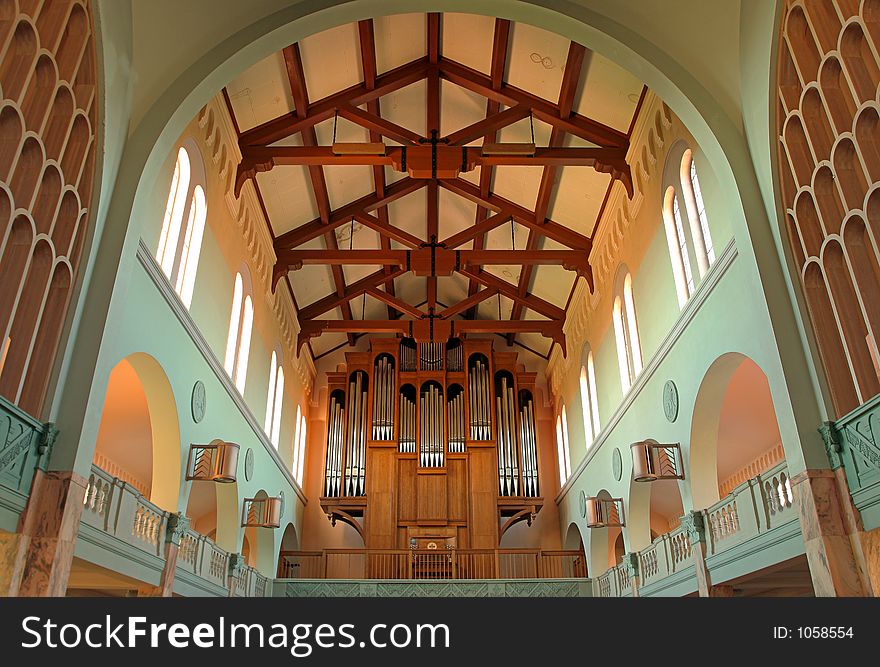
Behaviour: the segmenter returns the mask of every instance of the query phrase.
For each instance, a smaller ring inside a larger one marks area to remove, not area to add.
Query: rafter
[[[478,187],[460,178],[454,179],[440,179],[440,185],[448,190],[477,203],[492,211],[503,214],[553,240],[574,250],[590,250],[592,245],[590,239],[564,226],[549,220],[541,221],[536,220],[534,212],[516,204],[498,195],[492,194],[485,196],[481,194]]]
[[[377,68],[373,19],[366,19],[358,23],[362,67],[364,74],[364,85],[369,90],[374,89],[376,84]],[[385,193],[386,181],[384,167],[375,164],[372,168],[373,182],[375,192],[378,197],[383,197]],[[391,228],[389,213],[387,205],[378,207],[377,214],[379,223],[384,227]],[[379,98],[366,102],[367,111],[377,117],[381,115]],[[395,297],[395,286],[393,278],[384,283],[385,292]],[[380,247],[385,250],[390,249],[390,239],[385,235],[380,235]],[[370,131],[370,142],[378,142],[381,138],[377,131]],[[393,318],[396,312],[390,304],[386,304],[388,318]],[[391,267],[384,267],[386,275],[391,273]]]
[[[387,275],[383,270],[377,271],[353,283],[347,287],[346,293],[342,295],[330,294],[300,309],[298,314],[300,323],[314,318],[337,307],[348,303],[353,299],[363,294],[370,289],[374,289],[390,278],[396,278],[406,273],[406,269],[400,269]]]
[[[496,18],[494,25],[493,43],[490,70],[490,82],[493,89],[499,90],[503,81],[509,45],[511,22],[505,19]],[[482,197],[489,197],[494,168],[490,165],[480,169],[479,191]],[[478,203],[476,208],[474,225],[478,226],[489,217],[490,210]],[[500,103],[493,99],[487,99],[486,106],[486,118],[500,112]],[[481,249],[484,245],[487,230],[477,234],[473,239],[473,249]],[[497,135],[497,130],[491,130],[483,138],[484,143],[495,142]],[[473,280],[469,280],[468,291],[469,297],[476,294],[479,284]],[[469,320],[476,316],[476,306],[468,310],[466,316]]]
[[[466,277],[471,278],[484,285],[495,289],[504,296],[550,319],[564,321],[566,315],[564,310],[534,295],[520,296],[515,286],[485,271],[478,271],[467,268],[462,268],[458,271]]]
[[[390,306],[403,313],[408,314],[415,318],[420,318],[425,316],[424,312],[402,300],[381,290],[371,288],[365,292],[372,297]]]
[[[444,319],[448,319],[458,314],[475,307],[483,301],[499,293],[495,288],[484,288],[471,295],[459,302],[439,312],[439,316]]]
[[[338,108],[338,115],[378,135],[384,136],[405,145],[418,143],[422,137],[417,133],[378,116],[377,114],[347,105]]]
[[[309,107],[308,93],[298,44],[294,43],[282,50],[297,116],[303,118],[307,116]],[[313,192],[319,213],[319,218],[325,227],[329,223],[331,208],[323,167],[319,166],[309,166],[309,173]],[[330,268],[337,294],[342,297],[346,292],[344,273],[341,265],[332,265]],[[314,146],[318,143],[315,130],[313,125],[302,130],[301,136],[304,146]],[[329,230],[324,234],[325,244],[330,251],[338,249],[336,236],[334,230]],[[344,317],[351,319],[353,315],[348,301],[340,305]],[[349,334],[349,343],[353,345],[355,341],[354,334]]]
[[[288,137],[325,120],[332,118],[338,108],[345,106],[360,106],[426,78],[430,68],[427,58],[420,58],[375,77],[375,85],[369,89],[363,82],[310,104],[305,115],[293,112],[281,116],[242,133],[239,145],[267,145]]]
[[[363,212],[368,213],[399,199],[426,186],[428,181],[421,181],[408,178],[404,178],[397,181],[386,188],[382,197],[374,192],[364,196],[331,212],[329,221],[325,224],[318,218],[297,227],[276,237],[274,245],[277,254],[281,250],[294,248],[322,235],[327,231],[349,222],[357,214]]]
[[[569,48],[558,98],[559,116],[564,117],[570,115],[579,82],[581,78],[587,51],[585,47],[575,42],[570,42]],[[535,205],[536,220],[544,220],[547,216],[557,177],[557,166],[548,164],[543,170]],[[528,294],[534,272],[534,266],[524,266],[520,274],[517,290],[520,295]],[[549,147],[562,146],[565,135],[563,131],[554,126],[551,132]],[[529,234],[527,242],[527,251],[539,247],[539,236],[533,229]],[[510,319],[515,320],[520,319],[523,313],[523,307],[519,304],[513,304]],[[507,340],[510,346],[513,342],[513,336],[509,334]]]
[[[416,249],[422,245],[423,241],[417,237],[387,223],[383,223],[381,219],[364,212],[354,214],[355,220],[379,233],[380,238],[387,240],[393,240],[412,249]]]
[[[628,147],[628,138],[626,134],[577,113],[571,113],[562,118],[559,112],[559,106],[507,83],[503,83],[497,90],[493,87],[491,78],[458,62],[440,57],[439,68],[441,76],[449,81],[478,94],[508,106],[523,105],[530,108],[535,118],[554,126],[559,127],[569,133],[601,146],[616,147]]]

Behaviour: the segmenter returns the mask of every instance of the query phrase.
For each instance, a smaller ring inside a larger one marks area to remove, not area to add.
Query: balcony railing
[[[315,552],[282,552],[279,559],[278,577],[284,579],[406,579],[429,580],[538,579],[587,578],[585,558],[581,552],[507,549],[487,550],[442,549],[436,550],[395,550],[329,549]]]
[[[793,498],[787,467],[784,461],[757,476],[742,483],[723,499],[701,512],[706,536],[707,565],[711,568],[711,557],[796,520],[797,516],[792,506]],[[693,565],[692,547],[685,526],[681,525],[673,531],[655,538],[651,545],[637,553],[640,586],[644,588],[687,569]],[[601,597],[617,597],[631,594],[631,582],[625,564],[618,564],[596,578],[596,594]]]
[[[32,486],[35,470],[47,460],[49,451],[55,432],[53,428],[38,421],[2,397],[0,397],[0,510],[9,508],[16,513],[8,518],[0,515],[0,526],[7,522],[7,528],[12,528],[18,520],[18,514],[24,508]]]
[[[169,514],[147,500],[132,485],[109,474],[93,464],[87,486],[81,522],[138,550],[164,560],[164,551]],[[178,573],[186,572],[221,589],[228,589],[230,554],[216,545],[211,539],[187,528],[180,539],[176,565]],[[244,566],[237,571],[236,596],[265,596],[268,589],[268,579],[250,567]]]

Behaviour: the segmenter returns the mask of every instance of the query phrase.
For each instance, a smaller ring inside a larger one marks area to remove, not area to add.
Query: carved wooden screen
[[[0,0],[0,205],[0,394],[35,416],[40,417],[87,231],[95,170],[96,85],[97,75],[90,3],[71,0]]]
[[[880,0],[804,0],[787,2],[779,49],[777,103],[780,181],[787,230],[837,416],[843,415],[880,392],[880,251],[880,151],[878,89],[880,78]]]

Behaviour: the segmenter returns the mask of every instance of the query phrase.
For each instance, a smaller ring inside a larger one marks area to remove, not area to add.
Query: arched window
[[[687,242],[678,199],[673,186],[668,186],[664,198],[663,215],[664,223],[678,300],[680,308],[684,306],[694,289],[694,284]]]
[[[631,274],[626,271],[622,281],[622,286],[614,300],[613,309],[613,321],[617,346],[620,373],[623,392],[627,392],[642,369],[642,362],[640,345],[635,314]]]
[[[592,351],[588,351],[586,363],[581,369],[580,378],[580,389],[585,437],[588,444],[592,443],[600,432],[600,427],[598,411],[596,382]]]
[[[680,176],[682,191],[690,226],[700,277],[704,275],[715,259],[715,255],[708,224],[705,208],[694,161],[692,151],[688,149],[683,153],[680,171]]]
[[[307,438],[307,424],[305,416],[303,414],[300,418],[298,453],[296,460],[296,466],[293,472],[295,478],[298,483],[302,485]]]
[[[571,468],[570,453],[568,435],[566,407],[564,405],[561,413],[557,418],[556,428],[557,432],[557,443],[559,463],[560,485],[563,486],[571,474]]]
[[[277,449],[279,444],[281,418],[283,401],[284,379],[284,373],[280,361],[280,354],[273,351],[271,356],[267,403],[267,407],[264,430],[272,443]]]
[[[245,272],[244,278],[240,271],[235,278],[234,289],[226,354],[224,367],[241,394],[244,392],[253,319],[253,305],[250,293],[250,282]]]
[[[198,264],[207,212],[207,207],[204,189],[205,176],[204,170],[195,147],[191,146],[194,157],[190,158],[190,153],[184,146],[179,149],[168,198],[156,256],[157,261],[187,308],[191,305],[193,290]]]

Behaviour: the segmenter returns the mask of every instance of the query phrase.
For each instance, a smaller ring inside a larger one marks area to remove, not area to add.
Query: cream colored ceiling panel
[[[279,166],[270,171],[257,174],[257,180],[266,208],[273,231],[278,236],[318,217],[318,213],[307,170],[299,166]]]
[[[421,80],[406,87],[384,96],[380,99],[382,117],[421,135],[426,136],[426,123],[425,102],[427,90],[427,84],[425,80]]]
[[[493,192],[531,211],[533,210],[539,189],[543,168],[539,166],[503,166],[494,168],[494,183]]]
[[[349,23],[307,37],[299,42],[301,58],[310,102],[316,101],[361,82],[363,78],[360,56],[357,23]]]
[[[558,183],[548,216],[554,221],[570,228],[586,236],[590,236],[602,206],[610,180],[610,176],[598,172],[591,168],[570,166],[557,170]]]
[[[377,72],[381,73],[425,56],[426,52],[426,15],[421,13],[411,13],[377,17],[373,19],[376,50]]]
[[[424,240],[426,213],[426,197],[427,189],[423,188],[391,203],[388,207],[389,222],[394,226]]]
[[[579,113],[623,132],[627,132],[644,84],[625,69],[599,54],[592,53],[587,62],[586,72],[582,77],[581,88],[574,108]]]
[[[336,291],[330,268],[324,265],[304,265],[300,270],[289,273],[289,277],[298,305],[304,307]],[[326,319],[326,314],[320,316]]]
[[[439,192],[439,242],[468,228],[473,226],[477,208],[476,204],[440,187]],[[463,249],[470,248],[472,244],[468,243],[456,249]]]
[[[557,265],[543,265],[534,267],[532,278],[531,293],[561,308],[565,308],[576,274],[566,270]]]
[[[442,55],[484,73],[489,73],[491,66],[495,18],[491,16],[485,16],[473,14],[447,13],[442,16]]]
[[[545,31],[539,28],[520,23],[513,23],[511,31],[507,81],[511,84],[555,103],[558,99],[565,64],[569,47],[569,40],[559,35]]]
[[[441,80],[441,135],[444,136],[485,119],[486,115],[486,99],[481,96],[447,81]],[[482,145],[482,137],[469,143],[469,145]]]
[[[230,82],[226,87],[237,123],[241,131],[245,131],[255,126],[283,115],[293,110],[294,106],[285,65],[281,52],[277,52],[258,62]]]

